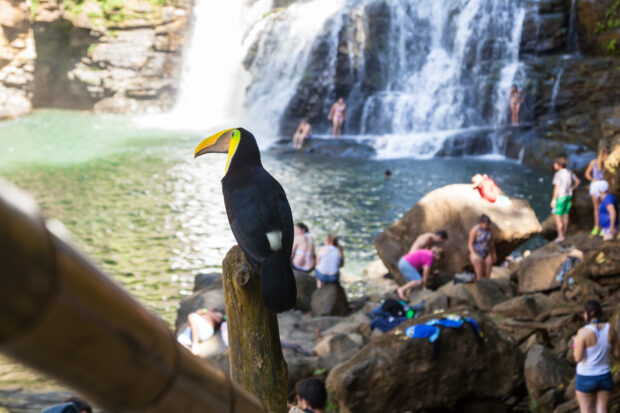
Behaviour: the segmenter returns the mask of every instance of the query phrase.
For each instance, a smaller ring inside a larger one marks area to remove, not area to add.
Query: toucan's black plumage
[[[253,134],[242,128],[237,128],[233,133],[241,133],[236,148],[229,152],[229,162],[222,184],[225,205],[230,226],[236,240],[250,262],[261,275],[262,296],[266,307],[275,312],[282,312],[294,307],[296,300],[296,285],[290,262],[294,234],[291,209],[283,188],[262,166],[259,149]],[[233,135],[234,140],[240,135]]]

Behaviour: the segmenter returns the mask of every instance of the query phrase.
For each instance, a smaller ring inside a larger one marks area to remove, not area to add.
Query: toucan
[[[231,229],[236,240],[252,266],[260,274],[262,295],[265,307],[276,313],[285,311],[294,307],[296,300],[296,285],[290,262],[294,234],[291,209],[284,190],[277,180],[270,175],[262,166],[259,148],[252,133],[242,128],[222,130],[204,140],[195,149],[194,158],[207,153],[228,153],[224,176],[221,181],[226,211]]]

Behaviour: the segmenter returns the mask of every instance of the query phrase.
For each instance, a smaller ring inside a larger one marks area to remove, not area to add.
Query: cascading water
[[[555,113],[556,103],[557,98],[560,88],[561,81],[564,71],[565,67],[562,67],[559,72],[557,76],[553,85],[550,102],[550,111],[551,113]]]
[[[519,48],[525,9],[523,0],[454,0],[450,2],[426,0],[311,0],[294,2],[286,7],[274,8],[271,0],[235,0],[219,2],[196,0],[196,25],[191,46],[186,59],[186,74],[175,114],[196,117],[206,128],[228,117],[243,120],[264,136],[288,135],[301,117],[309,117],[315,131],[328,133],[329,125],[325,117],[335,97],[344,96],[349,107],[345,133],[371,136],[380,156],[433,156],[440,148],[444,140],[464,130],[490,129],[507,123],[509,88],[520,77]],[[233,25],[241,20],[239,16],[245,16],[236,31]],[[244,34],[243,39],[235,37],[235,33]],[[498,144],[491,152],[499,151]]]
[[[574,54],[579,54],[578,36],[577,29],[577,0],[571,0],[570,14],[569,19],[569,25],[567,37],[567,49],[569,53]]]

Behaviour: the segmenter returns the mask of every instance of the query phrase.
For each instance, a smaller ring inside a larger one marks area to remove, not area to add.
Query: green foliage
[[[70,16],[74,17],[78,15],[83,11],[84,7],[87,2],[98,4],[102,12],[94,11],[89,11],[88,16],[92,21],[103,19],[104,25],[112,25],[121,23],[126,20],[132,18],[152,18],[160,14],[163,7],[171,4],[173,0],[149,0],[152,7],[152,13],[140,13],[138,17],[137,13],[127,8],[123,0],[63,0],[62,4],[64,9]],[[39,0],[33,0],[33,7],[36,1],[38,6]]]
[[[87,55],[90,56],[91,56],[93,51],[96,46],[96,44],[94,43],[92,44],[90,44],[87,50]]]
[[[32,0],[30,10],[31,16],[34,17],[36,16],[38,8],[40,4],[40,0]]]
[[[619,54],[620,50],[618,47],[618,43],[617,38],[614,38],[602,44],[605,51],[611,54]]]
[[[609,30],[613,30],[620,27],[620,0],[615,0],[614,2],[605,13],[605,20],[602,22],[597,22],[594,32],[597,35],[601,34]]]

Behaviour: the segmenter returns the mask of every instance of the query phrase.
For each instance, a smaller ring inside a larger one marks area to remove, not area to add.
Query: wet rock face
[[[418,320],[401,325],[391,332],[373,340],[346,362],[335,367],[330,373],[327,380],[328,389],[334,392],[342,410],[350,412],[423,411],[447,409],[452,408],[462,400],[502,400],[523,382],[523,357],[515,345],[503,339],[485,318],[477,314],[467,313],[476,319],[482,328],[485,336],[483,345],[479,347],[470,329],[466,326],[459,330],[442,328],[438,343],[438,359],[431,360],[431,345],[427,339],[409,339],[402,332],[409,325],[423,322],[438,315],[423,317]],[[481,366],[495,366],[492,368],[481,368]]]

